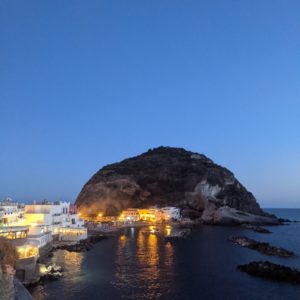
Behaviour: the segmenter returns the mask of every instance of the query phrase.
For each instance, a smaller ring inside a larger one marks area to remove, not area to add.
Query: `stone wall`
[[[0,299],[3,300],[13,300],[15,297],[15,291],[13,283],[13,278],[11,275],[3,274],[1,267],[0,268]]]
[[[36,257],[31,257],[17,260],[15,268],[16,268],[16,277],[23,283],[31,283],[36,281],[39,279],[38,272],[38,263],[37,265],[38,256],[34,256]]]
[[[50,253],[53,247],[53,243],[52,241],[48,243],[44,246],[39,249],[40,260],[44,260],[44,258],[47,258],[49,253]]]
[[[33,300],[32,296],[30,294],[26,288],[22,285],[18,279],[14,279],[14,283],[15,293],[15,300]]]

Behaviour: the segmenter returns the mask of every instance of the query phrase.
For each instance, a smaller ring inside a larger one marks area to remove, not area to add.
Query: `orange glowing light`
[[[122,235],[118,238],[122,241],[125,241],[126,240],[126,236],[124,235]]]

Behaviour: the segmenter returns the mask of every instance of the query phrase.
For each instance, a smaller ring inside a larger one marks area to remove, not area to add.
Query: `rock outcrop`
[[[152,206],[176,206],[182,208],[182,215],[208,223],[234,223],[238,224],[242,223],[273,224],[279,221],[275,218],[263,212],[252,194],[235,178],[234,174],[225,168],[218,165],[204,155],[187,151],[181,148],[159,147],[135,157],[127,159],[121,162],[105,166],[100,170],[85,184],[76,201],[80,211],[89,214],[96,214],[101,211],[108,215],[117,215],[124,209],[131,207],[141,208]]]
[[[292,251],[287,250],[283,248],[274,247],[267,243],[263,242],[256,241],[245,236],[235,236],[237,237],[230,236],[228,240],[234,243],[243,247],[258,251],[264,254],[272,256],[287,257],[291,257],[295,255]]]
[[[269,230],[265,228],[258,226],[250,224],[242,224],[241,227],[247,229],[252,230],[253,232],[265,234],[270,234],[273,233]]]
[[[95,235],[93,236],[89,236],[87,239],[79,241],[78,243],[67,245],[68,244],[57,246],[53,249],[53,251],[58,250],[65,250],[71,252],[84,252],[89,251],[95,246],[93,245],[107,238],[106,236],[99,235]]]
[[[238,269],[243,272],[245,272],[251,275],[265,278],[276,281],[287,282],[294,284],[300,284],[300,273],[298,270],[285,266],[272,263],[268,261],[259,261],[255,262],[251,262],[248,264],[238,266]]]

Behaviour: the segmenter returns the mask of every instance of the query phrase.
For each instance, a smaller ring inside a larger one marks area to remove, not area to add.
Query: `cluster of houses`
[[[78,241],[87,237],[87,232],[85,227],[84,229],[84,222],[77,213],[75,206],[68,202],[55,202],[51,203],[46,201],[39,203],[25,205],[14,203],[10,198],[0,202],[0,235],[9,239],[16,239],[25,238],[33,244],[35,244],[40,248],[44,246],[50,240]]]
[[[154,207],[154,208],[141,209],[131,208],[124,210],[119,217],[119,221],[128,222],[136,222],[143,221],[159,223],[162,222],[166,222],[172,220],[179,221],[180,219],[180,209],[176,207],[168,207],[158,208]]]
[[[40,203],[26,204],[15,203],[9,197],[0,203],[0,236],[9,239],[16,248],[18,256],[16,267],[16,275],[22,282],[27,283],[33,282],[38,273],[38,259],[47,255],[52,248],[54,241],[76,242],[87,238],[87,229],[84,225],[84,221],[90,221],[82,216],[76,211],[76,207],[69,202],[52,202],[44,201]],[[103,216],[102,212],[97,213],[97,222],[103,223],[111,221],[115,224],[131,224],[135,222],[155,222],[153,223],[167,222],[173,220],[180,220],[180,212],[179,208],[173,207],[166,207],[160,208],[154,207],[145,209],[130,208],[125,210],[117,217]]]
[[[151,222],[152,223],[162,223],[172,221],[180,221],[181,219],[180,209],[177,207],[164,207],[160,208],[156,207],[151,207],[149,208],[130,208],[123,210],[119,216],[106,216],[102,211],[98,211],[98,213],[94,214],[81,214],[81,218],[88,222],[105,223],[111,223],[117,226],[124,225],[126,226],[135,223]]]
[[[7,198],[1,202],[0,203],[0,226],[3,225],[8,225],[12,226],[14,225],[18,225],[21,219],[23,218],[24,214],[24,209],[25,205],[23,204],[18,203],[14,203],[12,199],[11,198]]]
[[[38,258],[48,253],[52,247],[53,241],[66,241],[75,242],[87,238],[87,230],[84,226],[84,221],[80,219],[74,206],[68,202],[58,202],[50,203],[46,201],[41,203],[37,203],[26,205],[15,203],[9,198],[0,203],[0,236],[9,239],[15,245],[19,258],[16,267],[17,277],[24,282],[31,282],[36,274],[37,262]]]

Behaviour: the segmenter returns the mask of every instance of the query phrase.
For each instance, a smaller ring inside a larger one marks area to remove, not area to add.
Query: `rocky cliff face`
[[[210,223],[221,223],[231,218],[233,213],[236,220],[245,216],[257,215],[261,218],[266,217],[253,196],[234,176],[232,172],[216,164],[204,155],[187,151],[181,148],[159,147],[135,157],[127,159],[121,162],[105,166],[100,170],[85,184],[76,201],[80,211],[87,213],[95,213],[102,211],[107,215],[117,215],[124,209],[131,207],[142,208],[156,205],[160,207],[165,206],[177,206],[181,208],[183,215],[193,218],[197,218]]]

